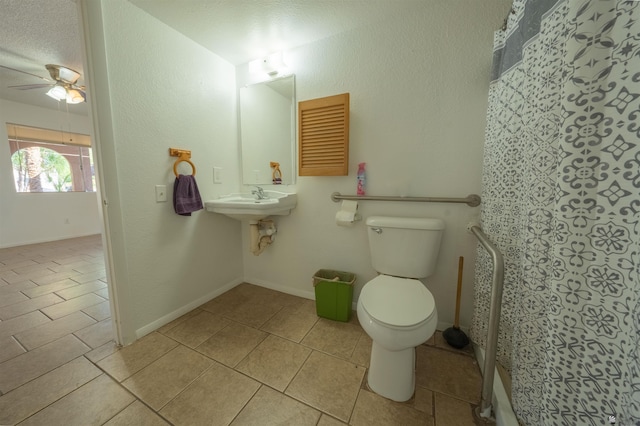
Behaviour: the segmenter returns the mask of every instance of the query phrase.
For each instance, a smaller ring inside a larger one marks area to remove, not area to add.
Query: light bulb
[[[65,99],[67,94],[66,89],[62,86],[58,85],[54,85],[46,94],[52,98],[58,101]]]
[[[70,89],[66,91],[66,102],[71,104],[75,104],[80,103],[86,101],[82,92],[76,89]]]

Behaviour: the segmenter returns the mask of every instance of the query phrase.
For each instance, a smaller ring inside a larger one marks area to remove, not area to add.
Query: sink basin
[[[222,214],[237,220],[242,220],[257,221],[273,215],[288,215],[292,209],[296,207],[297,198],[296,194],[269,190],[265,190],[264,193],[267,198],[263,199],[257,199],[256,196],[250,193],[234,193],[222,196],[218,199],[205,202],[205,210],[212,212]]]

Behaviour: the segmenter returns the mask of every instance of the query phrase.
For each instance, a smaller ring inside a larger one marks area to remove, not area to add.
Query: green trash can
[[[316,302],[316,311],[318,316],[333,320],[345,322],[349,321],[352,312],[353,286],[356,279],[355,274],[351,273],[326,269],[321,269],[314,274],[313,280]]]

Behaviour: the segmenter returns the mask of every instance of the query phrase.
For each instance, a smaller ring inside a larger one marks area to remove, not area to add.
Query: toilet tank
[[[376,271],[382,274],[411,278],[424,278],[430,276],[434,272],[439,251],[441,239],[444,228],[444,223],[441,219],[427,218],[412,218],[373,216],[367,219],[369,245],[373,266]]]

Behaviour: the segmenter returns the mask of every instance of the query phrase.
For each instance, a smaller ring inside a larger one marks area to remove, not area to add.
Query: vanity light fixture
[[[287,67],[283,60],[283,55],[282,51],[280,51],[275,53],[253,61],[249,62],[249,69],[250,73],[257,74],[266,74],[271,77],[275,77],[282,71]]]

